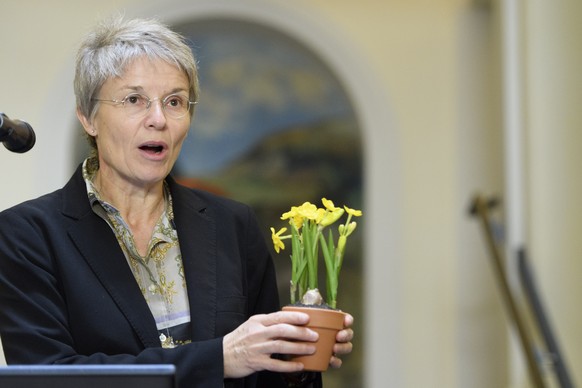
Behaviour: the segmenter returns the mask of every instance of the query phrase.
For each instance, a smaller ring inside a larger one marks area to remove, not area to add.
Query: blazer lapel
[[[133,328],[145,347],[151,347],[160,346],[155,321],[140,290],[123,253],[111,229],[103,220],[93,213],[86,195],[86,191],[80,170],[79,169],[65,188],[64,193],[63,214],[76,219],[68,231],[73,242]]]
[[[169,181],[172,194],[176,226],[178,233],[187,286],[191,318],[192,340],[196,341],[215,337],[216,320],[217,282],[216,220],[210,215],[205,203],[191,191],[178,185],[170,177]]]

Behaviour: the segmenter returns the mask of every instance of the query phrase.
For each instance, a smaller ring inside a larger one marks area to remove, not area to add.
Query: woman
[[[62,189],[0,213],[0,332],[8,364],[147,364],[166,363],[176,365],[179,387],[271,387],[320,385],[320,376],[302,372],[303,365],[276,355],[313,353],[313,345],[297,343],[317,341],[317,334],[303,326],[309,318],[301,313],[279,311],[273,264],[254,217],[247,206],[200,191],[179,186],[169,175],[187,135],[198,98],[197,71],[192,53],[181,37],[156,21],[117,19],[99,26],[83,43],[78,54],[74,86],[77,102],[77,115],[94,150]],[[333,351],[339,355],[351,352],[352,317],[348,315]],[[340,367],[341,359],[332,356],[331,367]]]

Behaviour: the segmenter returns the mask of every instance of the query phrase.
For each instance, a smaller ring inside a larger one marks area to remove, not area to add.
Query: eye
[[[165,106],[169,107],[170,108],[175,108],[179,109],[183,108],[186,104],[187,99],[183,96],[179,95],[171,95],[165,98]]]
[[[131,94],[125,97],[123,101],[124,101],[124,104],[132,106],[147,106],[148,102],[148,99],[144,96],[140,94],[134,93],[136,94]]]

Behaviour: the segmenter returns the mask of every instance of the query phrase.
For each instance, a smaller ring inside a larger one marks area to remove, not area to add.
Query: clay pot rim
[[[340,310],[307,305],[305,306],[289,305],[282,308],[283,311],[299,311],[310,315],[310,320],[307,326],[310,327],[324,327],[339,330],[343,329],[344,325],[344,320],[346,313]]]

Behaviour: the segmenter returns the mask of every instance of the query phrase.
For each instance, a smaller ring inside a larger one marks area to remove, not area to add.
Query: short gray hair
[[[199,93],[199,84],[196,63],[191,49],[186,43],[185,38],[157,20],[151,19],[125,19],[119,15],[100,23],[83,41],[77,53],[76,68],[74,86],[77,108],[87,119],[92,120],[97,108],[95,99],[104,83],[111,78],[123,75],[128,65],[137,59],[145,57],[152,59],[160,59],[175,65],[183,71],[189,80],[189,93],[191,101],[198,101]],[[90,143],[95,148],[94,139],[90,138]]]

